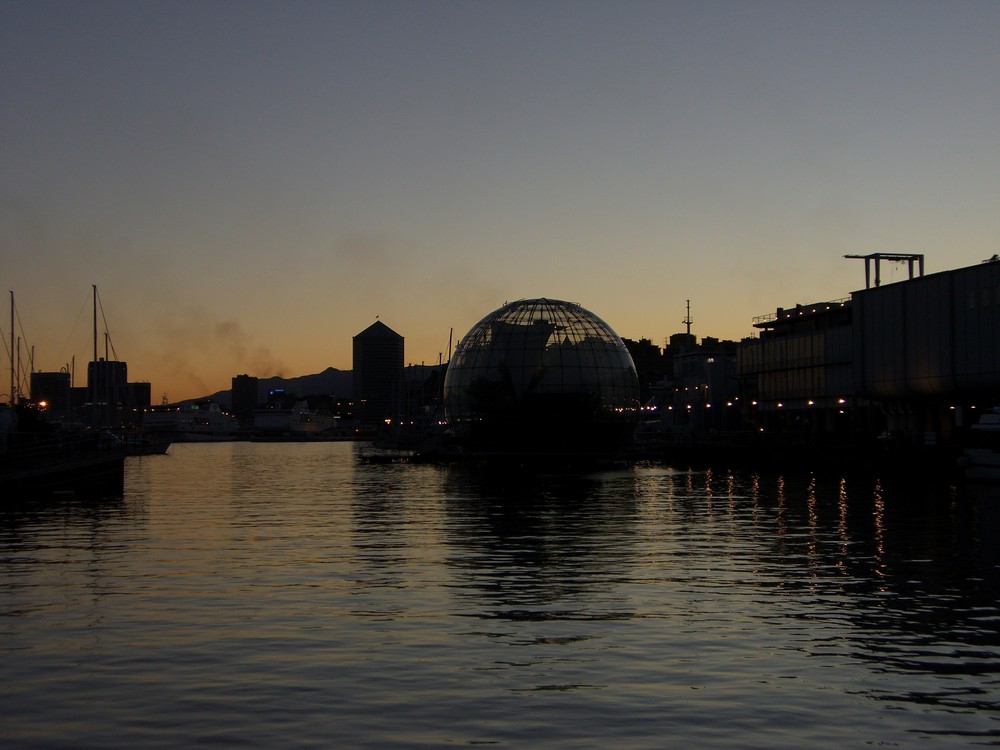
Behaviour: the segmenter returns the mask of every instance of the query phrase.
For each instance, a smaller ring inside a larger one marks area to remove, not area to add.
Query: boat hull
[[[961,463],[964,475],[967,480],[987,482],[1000,482],[1000,452],[986,448],[966,448],[963,453]]]
[[[122,497],[124,489],[124,470],[125,450],[118,448],[102,449],[65,449],[27,458],[8,454],[0,464],[0,475],[4,489],[5,503],[51,495],[55,493],[70,492],[79,497]]]

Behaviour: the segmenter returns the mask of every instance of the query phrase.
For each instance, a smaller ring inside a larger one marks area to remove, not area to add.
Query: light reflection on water
[[[963,746],[1000,743],[1000,556],[997,536],[1000,496],[924,481],[908,485],[866,478],[690,472],[652,465],[580,476],[518,476],[439,467],[360,463],[358,444],[232,444],[174,446],[169,456],[129,460],[124,502],[22,506],[0,513],[0,695],[4,709],[0,743],[14,747],[174,747],[193,744],[226,747],[431,747],[477,743],[514,747],[748,747]]]

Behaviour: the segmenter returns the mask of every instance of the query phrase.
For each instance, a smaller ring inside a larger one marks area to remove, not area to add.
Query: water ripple
[[[0,511],[0,691],[5,709],[0,741],[10,747],[138,747],[435,747],[460,744],[569,748],[612,745],[637,748],[665,746],[772,748],[996,744],[1000,734],[1000,497],[956,487],[805,476],[682,471],[655,465],[583,476],[492,474],[451,468],[360,463],[354,443],[266,444],[176,445],[169,456],[128,460],[125,501],[86,505],[69,501]]]

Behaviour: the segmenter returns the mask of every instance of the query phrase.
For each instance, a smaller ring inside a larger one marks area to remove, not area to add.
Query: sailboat
[[[171,436],[160,433],[154,433],[142,426],[127,426],[127,420],[115,413],[124,404],[124,412],[128,412],[131,391],[127,381],[127,364],[118,359],[110,340],[105,319],[105,357],[98,358],[98,318],[99,298],[96,285],[92,285],[93,293],[93,358],[88,371],[89,422],[92,428],[112,431],[121,442],[128,455],[149,455],[166,453],[171,443]]]
[[[11,373],[9,403],[0,410],[0,485],[4,487],[3,503],[8,504],[27,498],[48,496],[56,492],[69,492],[76,496],[120,497],[123,493],[125,448],[121,443],[102,431],[72,428],[46,421],[37,407],[29,400],[19,398],[20,385],[14,352],[15,304],[11,290],[10,367]]]

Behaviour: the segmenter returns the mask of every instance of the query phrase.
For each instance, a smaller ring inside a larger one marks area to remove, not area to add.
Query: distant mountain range
[[[259,379],[260,391],[263,397],[271,390],[281,389],[298,396],[331,395],[346,398],[353,398],[353,371],[330,367],[319,373],[288,378],[272,377]],[[181,403],[189,403],[201,400],[210,399],[226,409],[232,407],[232,393],[230,388],[196,399],[190,399]],[[412,365],[405,368],[405,375],[407,380],[423,379],[429,376],[434,366]]]
[[[288,378],[277,377],[259,378],[259,390],[264,397],[271,390],[281,389],[299,396],[306,396],[322,394],[334,395],[349,398],[353,396],[353,375],[351,370],[345,371],[330,367],[322,372],[314,374]],[[183,403],[208,399],[217,403],[223,408],[227,409],[232,407],[232,389],[227,389],[195,399],[191,399]]]

